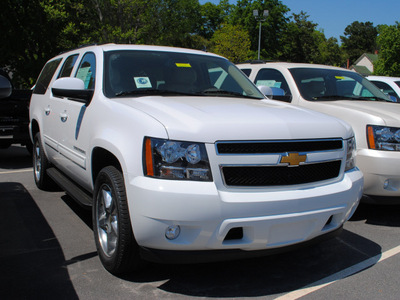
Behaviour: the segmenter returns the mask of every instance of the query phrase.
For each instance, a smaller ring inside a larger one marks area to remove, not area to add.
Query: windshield
[[[105,52],[104,69],[104,92],[107,97],[137,97],[146,95],[203,96],[243,97],[254,99],[265,99],[261,93],[251,82],[248,78],[231,63],[225,59],[211,56],[172,52],[131,50]]]
[[[379,101],[390,101],[388,97],[383,93],[374,85],[357,73],[350,71],[330,69],[312,68],[292,68],[290,71],[303,98],[310,101],[325,101],[346,100]]]

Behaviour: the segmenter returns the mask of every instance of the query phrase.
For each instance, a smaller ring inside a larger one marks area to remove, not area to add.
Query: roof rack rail
[[[83,44],[71,49],[68,49],[61,52],[58,54],[61,54],[71,51],[87,47],[93,46],[102,45],[102,43],[98,44],[100,43],[93,43],[89,44]]]
[[[239,62],[238,64],[242,64],[246,63],[253,64],[263,64],[269,62],[277,62],[274,60],[247,60],[243,62]]]

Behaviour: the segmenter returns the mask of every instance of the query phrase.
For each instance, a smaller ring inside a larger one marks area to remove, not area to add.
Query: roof
[[[364,53],[356,60],[357,61],[353,64],[356,65],[365,57],[372,63],[373,63],[378,60],[379,56],[378,54],[366,53]]]
[[[96,45],[98,44],[91,45],[87,45],[74,49],[66,51],[56,56],[57,57],[62,56],[68,54],[72,52],[85,51],[89,51],[95,49],[100,49],[105,52],[109,51],[122,50],[134,50],[155,51],[159,51],[172,52],[193,54],[213,56],[218,57],[223,57],[216,54],[199,50],[175,47],[163,46],[148,45],[126,44],[115,44],[109,43],[111,44],[104,44]]]
[[[243,63],[235,64],[241,67],[249,67],[254,68],[254,66],[260,65],[261,67],[264,66],[280,66],[288,69],[293,68],[320,68],[327,69],[346,70],[344,69],[339,67],[324,65],[319,64],[301,63],[280,62],[267,62],[263,63]]]
[[[366,66],[362,66],[352,65],[350,69],[352,69],[354,70],[358,73],[365,76],[373,74],[372,73]]]
[[[367,79],[370,80],[376,80],[385,82],[396,81],[400,81],[400,77],[381,76],[377,76],[375,75],[373,76],[368,76]]]

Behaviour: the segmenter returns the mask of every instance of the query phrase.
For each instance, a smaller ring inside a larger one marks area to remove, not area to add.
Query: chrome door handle
[[[68,117],[67,113],[65,111],[64,113],[60,113],[60,118],[63,123],[67,121]]]

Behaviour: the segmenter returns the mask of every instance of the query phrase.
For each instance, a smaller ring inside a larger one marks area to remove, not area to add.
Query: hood
[[[342,101],[337,101],[311,102],[307,101],[310,105],[305,106],[332,115],[341,118],[350,123],[356,122],[361,123],[379,125],[384,125],[398,127],[400,126],[400,103],[370,101],[340,100]]]
[[[149,96],[149,97],[117,99],[120,103],[148,114],[165,126],[169,139],[182,140],[188,140],[212,143],[219,140],[275,140],[329,138],[349,138],[352,134],[352,128],[344,122],[332,117],[277,101],[267,100],[252,100],[240,98],[216,97],[173,97]]]

